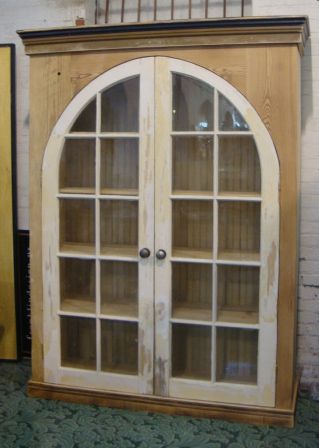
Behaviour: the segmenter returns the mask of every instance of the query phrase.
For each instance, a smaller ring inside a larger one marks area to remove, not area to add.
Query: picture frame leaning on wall
[[[19,341],[17,335],[16,277],[15,261],[16,243],[16,179],[15,122],[15,46],[11,44],[0,44],[0,360],[14,360],[18,358],[19,350]]]

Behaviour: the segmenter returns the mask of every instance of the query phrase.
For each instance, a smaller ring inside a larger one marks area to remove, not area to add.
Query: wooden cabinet
[[[32,395],[134,408],[230,418],[261,423],[293,424],[297,380],[294,364],[295,287],[297,257],[298,157],[299,135],[299,59],[308,31],[305,17],[234,20],[27,31],[20,33],[31,56],[31,238],[33,325],[33,374],[28,388]]]

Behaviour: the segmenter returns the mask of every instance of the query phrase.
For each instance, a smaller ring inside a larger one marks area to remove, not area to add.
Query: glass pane
[[[259,297],[259,267],[254,267],[219,265],[218,270],[218,314],[217,318],[219,321],[245,323],[258,323]]]
[[[138,293],[138,270],[137,263],[129,262],[125,262],[101,261],[101,311],[103,314],[123,316],[133,317],[137,317],[138,313],[138,303],[137,299]]]
[[[138,132],[139,126],[139,76],[114,85],[103,92],[101,98],[101,128],[102,132]]]
[[[94,98],[83,110],[78,117],[74,123],[72,128],[70,132],[95,132],[96,130],[96,99]]]
[[[94,215],[95,211],[95,204],[94,200],[80,199],[60,199],[60,248],[64,251],[71,251],[89,253],[94,253],[95,249],[95,219]]]
[[[172,314],[173,318],[200,320],[211,320],[212,316],[212,267],[210,264],[178,263],[172,263]]]
[[[220,259],[258,261],[260,257],[259,255],[260,247],[260,203],[250,202],[219,201],[219,220],[218,227],[219,231],[218,248],[218,256]]]
[[[223,95],[219,94],[219,129],[223,131],[248,131],[249,127],[246,122],[242,116],[232,103],[227,100]]]
[[[95,139],[66,139],[60,162],[59,179],[60,192],[65,193],[84,193],[95,194]]]
[[[254,138],[250,136],[227,136],[219,138],[219,193],[225,192],[230,193],[260,193],[261,189],[261,177],[260,164],[257,149],[255,143]]]
[[[60,285],[61,307],[62,311],[95,313],[95,261],[69,258],[62,258],[60,261]]]
[[[212,258],[213,238],[213,201],[183,200],[174,200],[172,212],[173,218],[173,256],[200,258]]]
[[[252,330],[228,328],[217,328],[217,381],[228,382],[257,384],[257,364],[258,342],[258,330]]]
[[[138,374],[138,324],[134,322],[127,322],[103,320],[101,323],[101,366],[103,371],[126,374]]]
[[[61,365],[65,367],[72,367],[80,369],[96,370],[96,323],[95,319],[64,316],[60,318],[61,328]]]
[[[177,324],[172,324],[172,376],[175,377],[195,379],[210,380],[211,378],[211,327],[195,325]]]
[[[203,194],[213,194],[213,139],[204,137],[173,137],[173,193],[195,193],[199,192]]]
[[[138,143],[138,139],[101,139],[101,194],[108,194],[133,195],[138,195],[138,172],[139,166]]]
[[[103,200],[101,203],[101,252],[106,255],[131,256],[137,256],[138,244],[138,201],[114,200]]]
[[[197,79],[177,74],[173,74],[173,131],[213,131],[213,108],[214,89],[207,84]]]

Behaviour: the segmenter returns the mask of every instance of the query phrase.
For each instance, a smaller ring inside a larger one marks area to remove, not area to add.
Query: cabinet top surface
[[[220,18],[216,19],[186,20],[136,23],[125,23],[100,25],[48,28],[17,31],[23,41],[27,54],[38,54],[62,52],[103,50],[116,49],[182,47],[238,45],[275,44],[296,44],[301,54],[310,33],[308,16],[275,16],[269,17]]]

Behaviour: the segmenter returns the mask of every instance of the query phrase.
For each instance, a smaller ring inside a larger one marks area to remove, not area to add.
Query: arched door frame
[[[239,111],[245,119],[254,136],[259,156],[262,174],[261,179],[261,253],[260,267],[262,274],[260,278],[260,324],[259,351],[262,355],[258,362],[258,386],[218,385],[210,398],[215,401],[234,402],[235,395],[240,403],[273,406],[275,399],[275,381],[277,322],[278,269],[279,263],[279,164],[277,154],[269,133],[255,110],[245,97],[228,82],[206,69],[185,61],[162,57],[147,57],[127,62],[113,68],[99,76],[77,94],[60,116],[50,136],[44,156],[42,173],[43,185],[43,274],[44,296],[44,352],[46,381],[55,382],[62,382],[66,379],[65,372],[59,373],[60,365],[58,310],[59,284],[59,265],[57,255],[59,251],[59,213],[58,206],[59,188],[58,184],[59,174],[59,165],[65,137],[69,132],[78,115],[96,95],[98,109],[100,105],[100,93],[113,84],[140,74],[143,89],[153,91],[154,74],[157,70],[159,82],[166,83],[170,80],[170,72],[180,73],[196,78],[210,85],[228,99]],[[65,382],[75,384],[102,388],[104,379],[97,381],[93,371],[84,380],[77,373],[73,372]],[[145,131],[150,138],[150,147],[154,152],[154,140],[157,153],[164,151],[161,135],[155,136],[153,122]],[[157,109],[157,114],[161,114],[162,102],[162,94],[158,89],[153,98],[150,94],[148,104],[144,104],[145,111],[155,102]],[[146,377],[144,386],[129,385],[127,390],[135,389],[144,393],[150,393],[150,387],[146,385],[151,383],[153,372]],[[168,130],[168,121],[162,121],[162,129]],[[155,169],[159,175],[163,164]],[[162,180],[158,175],[155,181],[155,185]],[[155,210],[155,214],[160,216],[161,210]],[[180,389],[182,397],[185,386]],[[158,283],[164,280],[158,277]],[[174,387],[176,392],[179,386]],[[116,383],[115,389],[119,387]]]

